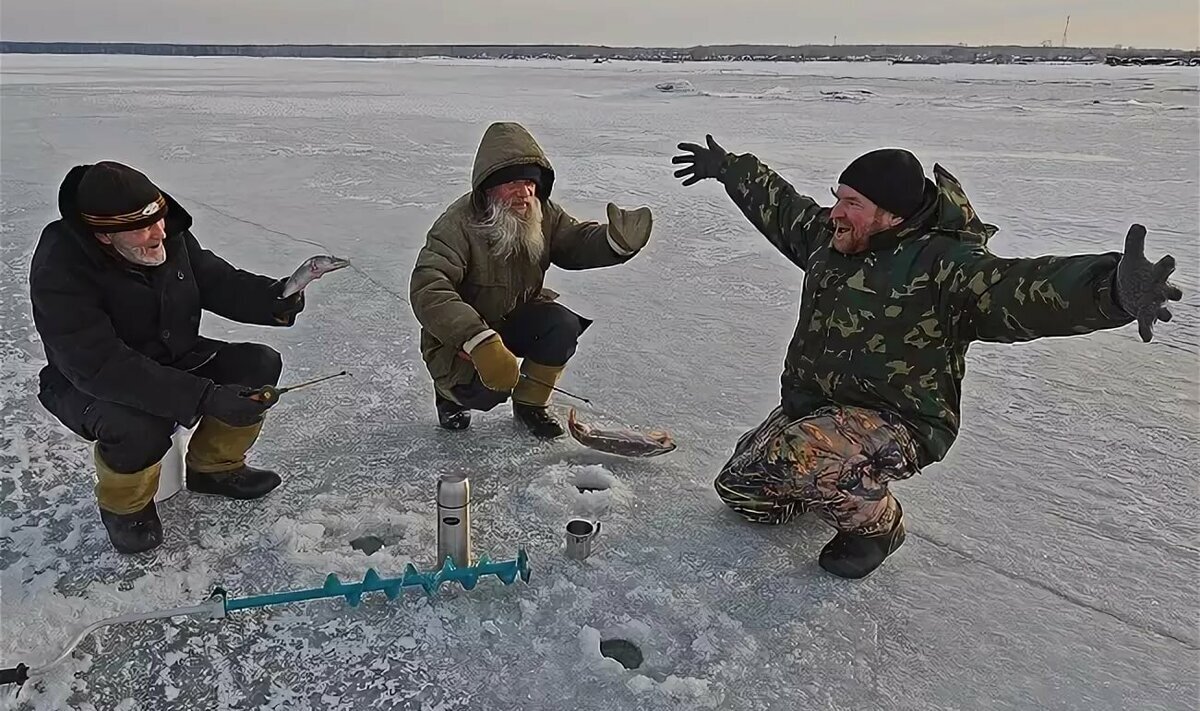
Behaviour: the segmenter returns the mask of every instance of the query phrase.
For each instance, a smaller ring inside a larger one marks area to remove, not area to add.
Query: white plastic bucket
[[[187,448],[194,429],[185,428],[180,425],[176,425],[172,438],[172,445],[163,460],[159,478],[158,488],[153,501],[160,502],[169,498],[182,489]]]

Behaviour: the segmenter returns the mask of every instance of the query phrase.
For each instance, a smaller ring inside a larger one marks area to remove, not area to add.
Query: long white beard
[[[524,215],[513,211],[505,202],[489,200],[487,208],[483,215],[472,223],[473,227],[484,235],[488,240],[492,254],[504,260],[520,257],[532,262],[540,261],[545,248],[545,243],[542,228],[543,215],[541,202],[537,200],[532,201]]]

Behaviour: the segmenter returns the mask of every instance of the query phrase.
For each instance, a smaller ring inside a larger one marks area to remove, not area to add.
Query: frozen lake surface
[[[302,60],[3,56],[0,260],[0,666],[48,661],[87,623],[116,614],[199,603],[218,584],[236,596],[319,585],[328,572],[355,581],[371,566],[386,576],[434,565],[436,475],[458,469],[472,477],[475,553],[508,560],[526,545],[534,571],[529,585],[485,579],[471,592],[448,586],[433,600],[411,589],[394,601],[373,593],[357,608],[327,600],[234,613],[223,622],[179,620],[111,628],[85,641],[67,662],[2,704],[21,709],[705,709],[1195,709],[1198,687],[1196,461],[1200,460],[1200,245],[1197,69],[1084,66],[942,66]],[[1148,345],[1130,328],[1083,337],[971,349],[963,403],[963,432],[948,460],[893,488],[906,510],[909,541],[872,576],[859,582],[830,578],[815,562],[831,531],[811,518],[775,529],[746,524],[718,501],[710,483],[738,437],[776,404],[782,358],[795,321],[802,275],[749,226],[716,183],[681,188],[669,163],[679,141],[701,142],[708,131],[733,152],[751,151],[822,202],[847,161],[878,145],[902,145],[958,175],[984,220],[1001,226],[991,248],[1005,257],[1120,250],[1130,222],[1146,224],[1148,257],[1173,252],[1185,297]],[[298,326],[284,331],[236,325],[206,314],[204,334],[265,342],[284,353],[284,384],[348,368],[353,375],[291,396],[274,409],[251,461],[280,470],[285,483],[263,501],[237,503],[180,493],[160,506],[167,541],[149,556],[121,558],[108,546],[93,498],[90,448],[47,415],[34,396],[43,354],[28,311],[27,266],[41,227],[57,216],[57,187],[71,165],[115,158],[142,169],[193,213],[198,240],[243,268],[280,277],[317,252],[349,257],[356,266],[314,283]],[[474,151],[487,123],[515,119],[530,127],[557,167],[556,198],[581,219],[603,219],[604,201],[654,207],[655,231],[648,249],[625,267],[548,277],[566,304],[595,319],[562,385],[631,425],[670,428],[681,447],[660,460],[624,460],[585,450],[571,440],[543,446],[518,435],[505,407],[480,417],[466,434],[438,430],[407,295],[409,272],[428,227],[446,204],[466,190]],[[603,520],[599,551],[582,564],[561,555],[561,527],[573,514]],[[636,642],[645,660],[633,671],[601,656],[598,642],[611,637]],[[370,533],[386,544],[369,557],[348,543]]]

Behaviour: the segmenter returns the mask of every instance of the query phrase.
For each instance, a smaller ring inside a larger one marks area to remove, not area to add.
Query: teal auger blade
[[[419,572],[412,563],[407,563],[401,577],[381,578],[373,567],[368,569],[361,581],[356,583],[344,583],[334,574],[328,575],[322,587],[236,598],[225,598],[225,611],[231,611],[325,598],[343,597],[351,607],[357,607],[365,593],[383,591],[389,600],[394,600],[407,587],[419,587],[431,597],[443,583],[456,582],[466,590],[472,590],[483,576],[494,575],[505,585],[512,585],[518,576],[526,583],[530,581],[531,573],[528,556],[524,548],[519,548],[515,560],[491,562],[484,554],[474,566],[456,567],[450,557],[446,558],[440,569],[426,572]]]

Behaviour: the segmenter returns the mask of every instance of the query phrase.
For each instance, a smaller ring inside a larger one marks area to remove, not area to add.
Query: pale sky
[[[402,44],[491,43],[586,44],[676,46],[735,43],[790,44],[837,43],[1040,44],[1044,39],[1060,44],[1067,15],[1072,15],[1066,43],[1071,46],[1166,48],[1196,49],[1200,44],[1200,4],[1195,0],[824,0],[813,2],[798,0],[122,0],[4,0],[0,9],[0,39],[21,41],[109,41],[203,43],[398,43]]]

